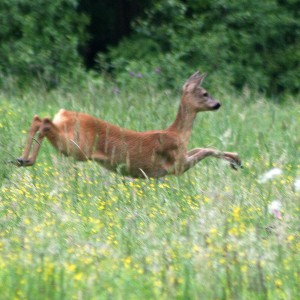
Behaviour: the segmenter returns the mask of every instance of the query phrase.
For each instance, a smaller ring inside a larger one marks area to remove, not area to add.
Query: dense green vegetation
[[[99,79],[90,78],[68,91],[62,89],[47,91],[40,87],[26,91],[2,91],[0,95],[0,149],[1,157],[0,180],[0,299],[275,299],[299,299],[300,236],[299,232],[300,192],[294,184],[300,174],[299,153],[300,147],[299,130],[300,122],[299,105],[291,98],[288,105],[277,105],[258,95],[245,90],[242,95],[228,93],[219,88],[210,90],[212,94],[222,101],[223,107],[217,112],[199,113],[189,147],[207,146],[230,151],[239,151],[245,168],[236,172],[223,162],[208,158],[180,177],[168,177],[164,180],[131,180],[108,172],[95,163],[77,163],[60,155],[45,141],[35,167],[17,168],[5,162],[20,156],[32,116],[37,113],[41,116],[52,116],[61,107],[87,112],[128,128],[139,130],[164,128],[173,121],[179,101],[179,94],[166,90],[159,92],[143,78],[133,87],[121,87]],[[281,219],[268,212],[268,207],[275,200],[282,202]],[[260,176],[276,167],[282,170],[282,174],[263,182]]]
[[[0,2],[0,38],[1,42],[0,51],[0,84],[5,85],[7,76],[13,76],[21,79],[23,85],[25,78],[27,83],[34,78],[42,78],[50,86],[57,85],[61,80],[63,76],[71,77],[81,67],[80,58],[78,51],[78,47],[83,44],[86,38],[86,34],[83,29],[88,22],[87,17],[76,12],[77,0],[62,0],[46,1],[40,0],[34,1],[26,0],[22,1],[16,0],[4,0]]]
[[[107,72],[122,82],[133,73],[145,76],[159,72],[164,74],[156,84],[163,89],[166,85],[175,87],[180,83],[182,78],[190,74],[190,70],[200,69],[211,73],[211,82],[215,85],[221,83],[231,87],[241,89],[245,86],[266,92],[270,95],[276,95],[281,92],[299,93],[300,30],[298,0],[237,1],[211,0],[206,1],[182,0],[147,0],[139,1],[133,0],[103,1],[81,0],[57,0],[46,3],[42,1],[3,0],[0,5],[0,72],[2,84],[7,75],[22,76],[30,80],[35,75],[47,81],[50,86],[57,85],[67,77],[78,77],[79,68],[84,60],[88,67]]]
[[[172,82],[174,78],[173,74],[186,74],[191,67],[196,67],[212,73],[214,77],[213,83],[222,81],[225,76],[227,85],[241,88],[245,85],[271,93],[277,93],[283,91],[299,91],[300,32],[299,17],[299,8],[295,1],[277,1],[273,0],[261,1],[226,1],[222,0],[212,1],[202,1],[158,0],[146,13],[146,17],[138,19],[134,24],[134,32],[130,37],[123,40],[120,45],[110,51],[109,55],[112,59],[112,64],[119,72],[124,70],[152,69],[159,66],[167,75],[164,84]]]

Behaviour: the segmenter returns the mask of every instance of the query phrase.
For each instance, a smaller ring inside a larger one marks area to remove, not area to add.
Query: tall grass
[[[1,92],[0,97],[0,151],[1,155],[0,188],[0,299],[233,299],[298,299],[300,295],[300,239],[299,230],[300,195],[294,186],[295,179],[300,176],[300,106],[292,98],[283,105],[277,105],[255,94],[230,95],[220,91],[210,92],[224,104],[219,112],[200,113],[196,120],[189,147],[213,147],[223,150],[239,152],[245,168],[235,173],[223,162],[208,158],[180,177],[168,177],[162,180],[133,180],[110,173],[93,162],[79,163],[61,156],[45,140],[35,166],[30,168],[18,168],[6,163],[21,154],[29,125],[34,114],[38,114],[42,117],[51,116],[61,107],[89,113],[124,127],[137,130],[158,129],[168,126],[175,117],[180,96],[170,91],[158,92],[144,82],[140,86],[117,88],[112,84],[99,80],[90,80],[83,87],[66,90],[47,91],[41,87],[21,92]],[[278,219],[268,211],[269,203],[278,199],[282,204],[282,218]],[[260,176],[274,167],[280,168],[284,173],[263,183],[259,181]]]

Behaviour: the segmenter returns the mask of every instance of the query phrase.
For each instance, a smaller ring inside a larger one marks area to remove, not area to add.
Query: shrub
[[[113,68],[118,74],[130,66],[132,59],[142,66],[160,63],[161,68],[168,74],[172,74],[172,80],[177,83],[176,76],[185,77],[188,70],[202,69],[211,73],[217,81],[226,79],[226,84],[242,89],[246,85],[270,93],[277,93],[283,91],[299,92],[298,75],[300,56],[300,45],[299,38],[300,26],[297,20],[297,12],[296,1],[290,0],[285,2],[272,0],[262,1],[252,1],[242,0],[238,2],[222,0],[210,1],[203,1],[157,0],[150,9],[146,11],[146,16],[133,24],[134,33],[129,38],[125,39],[115,48],[111,48],[107,58]],[[170,84],[170,76],[166,76],[166,81]]]
[[[0,53],[1,58],[0,63],[0,74],[3,80],[6,76],[13,75],[21,76],[23,78],[41,77],[51,84],[56,84],[62,76],[71,74],[75,67],[81,64],[81,59],[78,53],[78,48],[85,40],[84,27],[87,23],[87,18],[76,11],[77,7],[77,0],[55,0],[49,1],[37,0],[33,1],[27,0],[3,0],[0,4],[0,38],[1,42]]]

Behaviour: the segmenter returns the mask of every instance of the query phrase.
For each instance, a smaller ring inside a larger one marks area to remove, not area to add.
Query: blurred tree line
[[[97,0],[54,0],[50,1],[40,0],[1,0],[0,8],[0,82],[5,80],[6,76],[16,76],[24,78],[40,77],[51,84],[58,84],[63,76],[73,76],[83,66],[112,74],[123,83],[136,73],[162,86],[173,86],[197,69],[209,72],[213,83],[241,88],[248,86],[273,94],[284,91],[295,93],[299,92],[300,32],[299,0],[241,0],[237,1],[221,0]]]
[[[27,79],[29,81],[34,77],[39,77],[51,84],[56,84],[61,78],[61,76],[70,75],[76,68],[80,67],[80,57],[78,53],[78,48],[83,47],[87,39],[85,27],[88,25],[88,17],[77,11],[77,0],[53,0],[49,1],[39,0],[0,0],[0,81],[4,82],[7,76],[13,76],[20,77],[22,81]]]

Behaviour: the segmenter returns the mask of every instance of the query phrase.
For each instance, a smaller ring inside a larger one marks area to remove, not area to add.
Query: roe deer
[[[52,121],[48,118],[41,119],[37,116],[34,116],[23,155],[15,162],[19,166],[30,166],[35,163],[42,141],[45,136],[58,151],[79,161],[94,160],[106,168],[126,176],[147,178],[152,177],[156,178],[171,174],[180,175],[192,167],[201,160],[209,156],[227,160],[234,169],[242,165],[237,153],[223,152],[210,148],[196,148],[187,152],[188,143],[196,114],[201,111],[217,110],[221,105],[218,101],[212,98],[205,89],[201,87],[205,74],[201,75],[197,72],[186,81],[183,87],[182,96],[176,119],[168,129],[139,132],[121,128],[102,120],[86,114],[62,109],[57,113]],[[32,148],[33,140],[37,141]],[[33,138],[37,132],[37,139]]]

